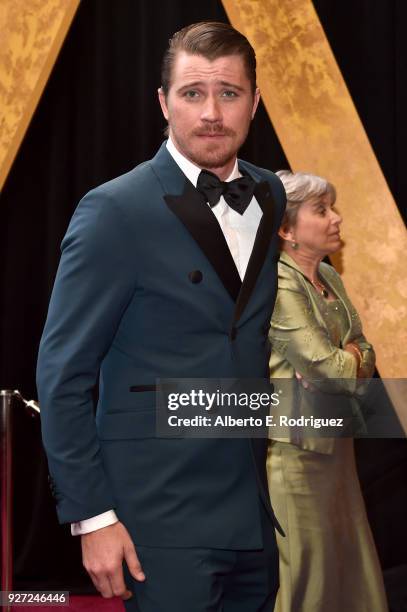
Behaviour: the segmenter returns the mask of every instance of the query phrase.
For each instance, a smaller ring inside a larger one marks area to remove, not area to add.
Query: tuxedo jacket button
[[[203,278],[203,275],[201,271],[199,270],[192,270],[188,275],[189,278],[192,283],[196,284],[201,282]]]

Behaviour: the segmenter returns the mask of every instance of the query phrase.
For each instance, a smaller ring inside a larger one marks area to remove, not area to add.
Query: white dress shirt
[[[218,221],[225,238],[241,279],[243,280],[252,250],[262,214],[259,204],[254,196],[243,215],[230,208],[222,195],[220,201],[211,209]],[[82,535],[113,524],[119,521],[114,510],[110,510],[91,518],[71,524],[71,535]],[[178,151],[170,137],[166,146],[170,154],[190,182],[196,187],[201,168],[194,164]],[[228,182],[241,177],[236,159],[233,170],[226,180]]]

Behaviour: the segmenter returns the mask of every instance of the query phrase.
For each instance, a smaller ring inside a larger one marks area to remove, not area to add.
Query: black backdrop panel
[[[35,397],[35,365],[37,349],[59,256],[59,245],[77,202],[89,189],[124,172],[153,155],[160,144],[165,123],[156,100],[156,90],[160,83],[160,61],[170,35],[187,24],[206,19],[227,20],[221,2],[213,0],[191,3],[180,0],[83,0],[74,21],[1,196],[2,234],[0,245],[1,287],[1,359],[0,384],[2,388],[19,388],[26,396]],[[315,5],[386,177],[403,213],[406,209],[407,179],[401,163],[406,134],[406,39],[401,34],[406,24],[407,6],[395,0],[346,0],[339,3],[332,0],[315,0]],[[85,589],[89,582],[80,564],[79,540],[71,537],[68,528],[58,528],[53,503],[46,482],[46,462],[40,444],[39,423],[31,420],[21,411],[16,413],[15,476],[15,562],[16,586],[43,588],[50,585]],[[407,534],[402,516],[407,513],[406,470],[407,456],[405,442],[395,441],[364,441],[358,448],[362,478],[371,519],[383,566],[391,567],[407,561],[401,538]],[[241,157],[274,170],[289,166],[264,109],[260,106]]]
[[[312,0],[316,9],[366,131],[394,197],[405,220],[407,216],[407,174],[405,170],[405,145],[407,133],[407,38],[405,34],[407,23],[407,4],[402,0],[343,0],[339,2],[332,0]]]

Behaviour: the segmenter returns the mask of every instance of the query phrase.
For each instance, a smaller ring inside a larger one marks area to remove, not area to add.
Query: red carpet
[[[102,597],[92,596],[70,596],[70,606],[42,606],[40,607],[24,606],[11,607],[12,612],[32,612],[36,610],[40,612],[93,612],[124,612],[124,607],[121,599],[116,598],[110,599],[103,599]]]

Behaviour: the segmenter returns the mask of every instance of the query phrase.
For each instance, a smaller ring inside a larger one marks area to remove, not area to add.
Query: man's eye
[[[193,99],[199,97],[199,93],[197,91],[193,90],[189,90],[184,93],[184,97],[191,99]]]
[[[222,96],[225,97],[232,98],[237,97],[237,96],[236,92],[229,90],[222,92]]]

